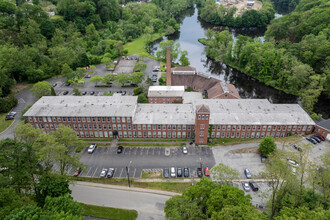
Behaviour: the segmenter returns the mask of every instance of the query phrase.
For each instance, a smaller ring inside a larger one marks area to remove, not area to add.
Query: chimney
[[[171,48],[169,45],[167,46],[166,61],[167,77],[167,81],[166,85],[169,86],[171,86],[171,50],[170,52]]]

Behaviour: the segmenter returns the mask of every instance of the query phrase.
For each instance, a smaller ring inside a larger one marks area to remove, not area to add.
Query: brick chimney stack
[[[171,50],[170,52],[171,47],[169,46],[167,46],[166,61],[167,77],[166,85],[169,86],[171,86]]]

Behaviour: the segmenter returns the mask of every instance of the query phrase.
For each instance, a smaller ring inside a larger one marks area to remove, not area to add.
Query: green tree
[[[102,77],[98,75],[95,76],[90,79],[90,82],[97,84],[96,85],[100,82],[102,81]]]
[[[66,64],[63,64],[61,72],[63,76],[66,76],[64,77],[68,80],[72,80],[75,76],[75,73],[74,72],[70,67],[69,65],[65,63]]]
[[[73,90],[73,96],[81,96],[82,94],[78,88],[76,87],[74,87]]]
[[[181,66],[189,66],[190,64],[188,57],[187,58],[188,52],[186,50],[181,52],[181,56],[179,60],[181,64]]]
[[[22,122],[18,124],[14,130],[14,133],[15,139],[32,145],[42,132],[42,130],[40,129],[35,129],[31,124],[27,123],[26,124]]]
[[[147,64],[145,63],[139,62],[135,64],[134,68],[134,72],[142,72],[146,70],[147,66]]]
[[[117,84],[120,86],[124,86],[122,85],[126,84],[130,82],[130,76],[127,74],[122,73],[118,74],[115,78],[116,85]]]
[[[106,74],[103,76],[102,83],[107,84],[111,84],[115,79],[115,75],[111,73],[107,74]]]
[[[56,93],[54,88],[52,86],[51,88],[51,96],[56,96]]]
[[[36,200],[38,204],[38,206],[42,207],[45,205],[45,201],[48,196],[51,197],[57,197],[65,195],[68,193],[71,194],[71,190],[69,188],[69,180],[62,176],[46,174],[46,175],[41,176],[38,183],[36,187]]]
[[[233,179],[237,179],[239,177],[239,173],[237,170],[225,165],[221,163],[217,164],[219,165],[213,167],[210,171],[211,175],[212,175],[212,179],[229,184]]]
[[[138,96],[137,102],[140,103],[148,103],[148,98],[146,94],[143,93],[139,95]]]
[[[267,157],[268,156],[276,151],[276,146],[274,138],[270,136],[265,136],[267,137],[264,137],[261,141],[259,145],[259,149],[258,149],[261,154]]]
[[[130,77],[131,84],[132,83],[136,85],[140,84],[145,78],[145,77],[144,73],[140,72],[134,72]]]
[[[143,91],[141,87],[138,87],[134,89],[133,94],[135,96],[136,96],[142,93]]]
[[[42,82],[39,82],[33,85],[32,89],[31,90],[32,93],[35,97],[40,98],[43,96],[50,96],[51,94],[51,90],[52,86],[49,82],[45,81],[40,81]]]
[[[53,196],[47,196],[45,201],[44,210],[45,210],[52,213],[59,213],[63,212],[65,213],[69,213],[75,216],[81,216],[82,212],[82,204],[78,202],[73,200],[69,193],[64,194],[64,192],[61,192],[61,196],[51,197]],[[66,187],[67,186],[63,187],[62,191],[67,191]],[[60,184],[66,185],[62,182]]]
[[[180,48],[180,44],[178,43],[174,44],[174,41],[172,40],[165,40],[167,41],[162,41],[159,46],[159,50],[156,53],[157,58],[158,58],[165,62],[166,60],[167,46],[170,46],[171,50],[171,62],[172,62],[177,59],[179,55],[181,52]]]

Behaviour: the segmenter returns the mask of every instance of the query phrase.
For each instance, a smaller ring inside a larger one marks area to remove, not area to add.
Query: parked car
[[[248,192],[249,190],[250,192],[250,187],[248,183],[249,182],[242,182],[242,184],[244,191]]]
[[[96,92],[92,91],[91,90],[90,95],[94,95],[95,93]]]
[[[189,169],[188,168],[184,168],[183,174],[184,172],[184,177],[189,177]]]
[[[164,168],[163,170],[163,174],[164,178],[169,178],[169,168]]]
[[[87,78],[91,78],[91,76],[92,75],[88,74],[84,77]]]
[[[249,170],[250,169],[245,168],[247,169],[244,169],[244,172],[247,178],[250,179],[252,178],[252,176]]]
[[[262,154],[261,155],[261,163],[264,163],[265,162],[267,157]]]
[[[69,92],[70,91],[65,91],[64,90],[63,95],[67,95]]]
[[[257,184],[255,183],[257,182],[251,181],[249,183],[251,187],[252,191],[258,191],[259,189]]]
[[[151,79],[153,82],[157,82],[158,76],[157,78],[157,74],[153,74],[151,78]]]
[[[122,95],[126,95],[126,91],[124,91],[123,90]]]
[[[65,86],[69,87],[71,84],[72,83],[66,83]]]
[[[323,136],[319,135],[314,135],[317,137],[321,140],[324,141],[325,139]]]
[[[299,151],[303,151],[302,150],[299,146],[295,145],[293,145],[293,148]]]
[[[86,95],[87,93],[85,90],[83,93],[82,91],[82,95]]]
[[[105,177],[107,175],[107,171],[109,171],[105,168],[103,168],[101,172],[100,177]]]
[[[177,177],[182,177],[182,168],[177,168]]]
[[[201,168],[197,168],[197,175],[198,177],[202,177],[203,176],[202,169]]]
[[[210,168],[206,167],[204,169],[204,175],[206,176],[210,176],[209,169]]]
[[[290,159],[287,159],[287,162],[288,164],[291,168],[293,173],[296,173],[296,168],[300,165],[298,163]]]
[[[55,83],[51,86],[54,87],[58,86],[57,85],[57,83]]]
[[[108,178],[112,178],[114,174],[115,170],[114,168],[109,168],[108,172],[106,176]]]
[[[171,177],[175,177],[176,175],[175,167],[171,167],[170,170],[170,175]]]
[[[313,140],[314,139],[319,143],[322,141],[317,137],[316,136],[312,136]]]
[[[314,144],[317,144],[317,142],[313,139],[309,137],[306,137],[306,141],[307,140]]]
[[[5,120],[13,120],[15,117],[17,113],[15,112],[11,112],[7,114],[5,118]]]
[[[187,147],[184,146],[182,149],[183,153],[186,154],[188,153]]]
[[[90,145],[88,149],[88,153],[92,154],[95,150],[97,146],[96,144],[91,144],[93,145]]]
[[[121,154],[123,150],[123,146],[118,146],[117,150],[117,154]]]
[[[76,172],[72,175],[76,177],[79,176],[82,171],[82,168],[78,167],[76,171]]]

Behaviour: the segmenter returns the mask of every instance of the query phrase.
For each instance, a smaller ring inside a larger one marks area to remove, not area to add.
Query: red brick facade
[[[182,103],[182,97],[148,97],[148,99],[149,103],[154,104],[165,104],[178,103]]]
[[[166,61],[167,80],[166,83],[167,86],[171,86],[171,47],[169,46],[167,46]]]
[[[195,132],[196,130],[195,137],[195,143],[198,144],[207,144],[208,134],[209,125],[210,111],[208,107],[204,105],[199,105],[201,106],[196,106],[196,110],[195,127]]]
[[[318,134],[324,137],[325,139],[329,134],[330,136],[330,131],[325,128],[322,127],[318,125],[316,125],[314,131],[314,133]]]

